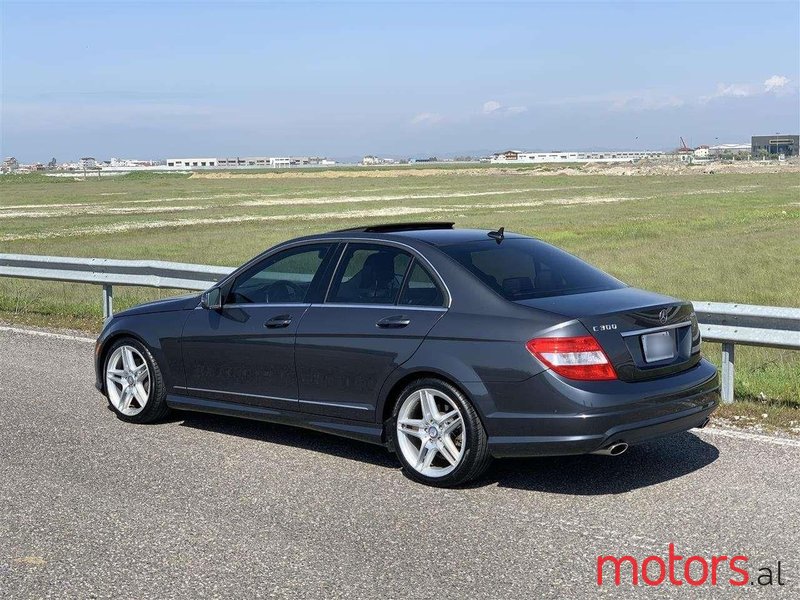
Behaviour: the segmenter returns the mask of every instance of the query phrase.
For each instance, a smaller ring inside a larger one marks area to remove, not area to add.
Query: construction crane
[[[691,148],[687,146],[682,136],[680,137],[681,145],[676,151],[678,153],[690,153],[694,151]]]

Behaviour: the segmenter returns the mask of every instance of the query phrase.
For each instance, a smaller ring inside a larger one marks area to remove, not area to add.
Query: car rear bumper
[[[490,453],[496,457],[514,457],[581,454],[595,451],[617,442],[634,444],[701,426],[719,405],[718,381],[716,367],[704,360],[690,370],[670,377],[644,382],[568,382],[549,371],[533,378],[521,387],[532,394],[527,401],[528,406],[535,406],[536,411],[524,412],[496,410],[484,414],[484,422],[488,430]],[[520,406],[519,398],[508,402],[498,401],[501,407]]]

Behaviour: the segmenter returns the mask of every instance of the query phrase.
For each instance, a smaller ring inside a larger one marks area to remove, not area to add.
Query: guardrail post
[[[112,316],[113,312],[113,294],[112,285],[106,283],[103,287],[103,316],[104,320]]]
[[[721,389],[722,401],[725,403],[732,403],[734,400],[734,376],[735,354],[735,347],[733,343],[727,342],[722,344],[722,376]]]

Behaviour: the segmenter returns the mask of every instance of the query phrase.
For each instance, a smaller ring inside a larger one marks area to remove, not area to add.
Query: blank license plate
[[[669,331],[663,331],[642,336],[642,343],[646,362],[655,362],[673,358],[675,355],[675,344]]]

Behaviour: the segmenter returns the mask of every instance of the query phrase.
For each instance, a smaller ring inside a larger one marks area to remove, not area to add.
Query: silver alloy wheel
[[[462,414],[455,402],[445,393],[437,389],[425,388],[413,392],[403,402],[398,413],[397,422],[397,435],[399,447],[406,461],[420,474],[430,477],[442,477],[452,472],[461,463],[466,445],[466,432]]]
[[[119,412],[127,416],[134,416],[141,412],[147,404],[151,389],[151,380],[149,368],[146,361],[140,352],[134,346],[124,345],[115,349],[107,362],[106,371],[106,386],[109,400]]]

